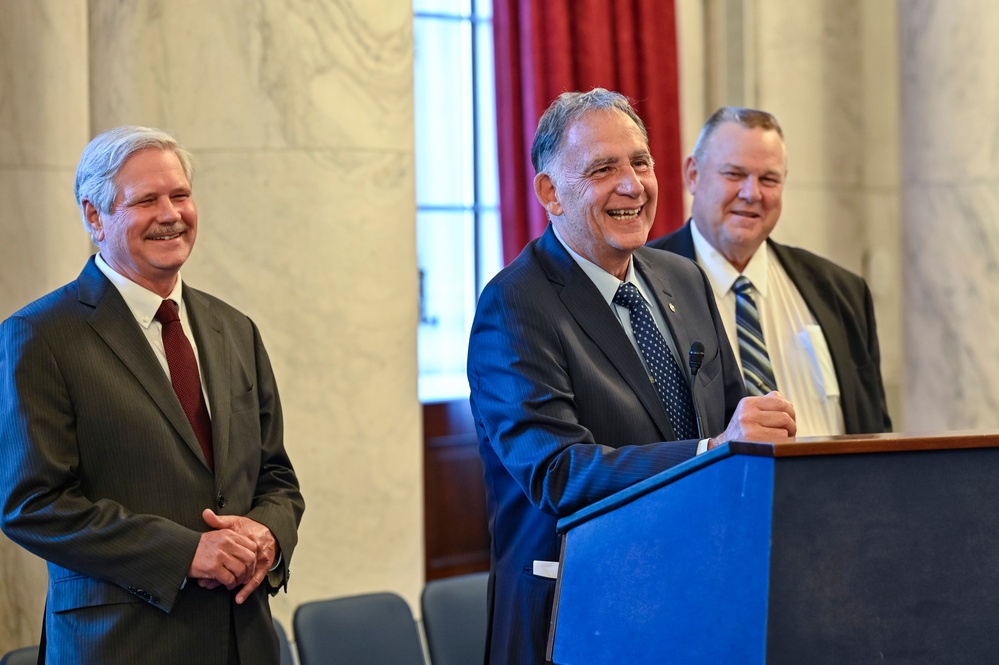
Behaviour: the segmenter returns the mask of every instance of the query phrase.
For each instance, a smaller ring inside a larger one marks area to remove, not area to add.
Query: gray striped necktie
[[[736,294],[736,316],[737,334],[743,373],[749,395],[765,395],[777,388],[761,325],[759,311],[752,297],[753,285],[745,276],[740,276],[732,287]]]

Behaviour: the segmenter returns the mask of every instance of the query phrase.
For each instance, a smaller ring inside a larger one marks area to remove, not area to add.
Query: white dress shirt
[[[768,245],[764,242],[751,259],[742,273],[753,285],[753,299],[759,311],[764,336],[779,392],[794,405],[798,437],[845,434],[838,381],[823,332],[795,286],[777,259],[769,256]],[[693,221],[690,226],[698,262],[709,278],[730,344],[741,364],[735,317],[736,296],[732,286],[740,274],[703,236]]]
[[[115,286],[129,308],[168,378],[170,373],[162,337],[162,324],[155,320],[155,316],[164,298],[144,288],[126,277],[121,275],[108,265],[98,252],[96,259],[96,266]],[[180,320],[185,334],[190,342],[199,367],[199,375],[206,405],[210,412],[203,371],[200,367],[200,358],[197,344],[190,323],[182,293],[182,280],[178,274],[176,285],[168,298],[174,301],[178,306]]]

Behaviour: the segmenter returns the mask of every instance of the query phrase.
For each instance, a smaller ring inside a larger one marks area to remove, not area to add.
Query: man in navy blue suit
[[[784,441],[796,435],[794,409],[778,392],[749,398],[706,279],[694,262],[644,246],[657,209],[657,183],[644,125],[624,96],[598,88],[586,93],[563,93],[541,117],[532,150],[536,195],[551,220],[547,230],[489,283],[480,297],[470,339],[468,365],[471,404],[484,463],[492,547],[486,663],[501,665],[543,663],[555,584],[535,563],[558,560],[559,540],[555,529],[557,519],[729,440]],[[671,362],[676,384],[661,393],[653,382],[660,360],[650,361],[642,339],[650,330],[632,327],[632,305],[648,308],[635,316],[653,322],[666,365]],[[692,394],[706,438],[666,414],[691,412],[687,351],[695,340],[704,343],[704,359]],[[641,294],[636,305],[618,304],[618,290]]]

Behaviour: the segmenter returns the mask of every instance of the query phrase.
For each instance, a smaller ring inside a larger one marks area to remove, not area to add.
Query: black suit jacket
[[[558,241],[550,227],[487,285],[480,297],[470,337],[468,365],[471,404],[484,462],[492,553],[489,599],[488,661],[497,665],[543,663],[555,581],[532,575],[533,560],[558,560],[557,519],[694,456],[697,441],[675,441],[664,409],[636,351],[606,300]],[[707,279],[695,264],[667,253],[641,248],[632,255],[637,270],[652,288],[678,348],[684,353],[696,339],[705,345],[705,360],[696,380],[695,397],[707,436],[723,431],[745,390]]]
[[[240,606],[223,586],[209,591],[185,577],[205,526],[200,513],[208,507],[220,514],[245,515],[271,528],[283,557],[274,581],[283,583],[297,540],[297,527],[304,508],[298,482],[283,445],[281,409],[273,374],[257,329],[247,317],[217,299],[184,285],[184,298],[199,351],[212,418],[215,470],[212,474],[171,384],[121,295],[90,259],[77,280],[23,308],[0,325],[0,524],[10,539],[48,561],[49,581],[46,616],[47,663],[200,663],[221,665],[225,662],[232,623],[243,665],[277,663],[277,641],[271,625],[266,582]]]
[[[880,370],[880,354],[872,296],[866,282],[860,277],[819,256],[802,249],[783,245],[768,239],[769,248],[785,270],[823,331],[836,372],[846,433],[853,434],[886,432],[892,430]],[[683,228],[647,243],[651,247],[666,250],[694,260],[696,255],[689,222]]]

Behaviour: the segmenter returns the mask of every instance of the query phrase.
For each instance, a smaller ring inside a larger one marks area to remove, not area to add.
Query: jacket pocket
[[[49,610],[56,613],[80,608],[125,603],[140,603],[144,601],[120,586],[85,576],[62,578],[51,582],[49,586],[48,604]]]

